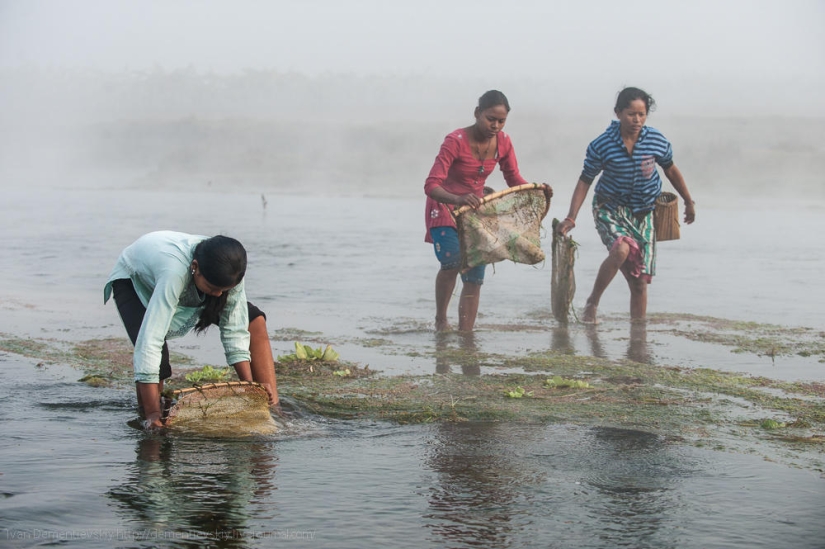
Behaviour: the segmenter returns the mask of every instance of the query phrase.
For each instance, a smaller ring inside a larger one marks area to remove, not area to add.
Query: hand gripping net
[[[568,316],[572,309],[572,303],[575,293],[576,287],[574,270],[575,258],[578,244],[569,236],[563,236],[557,233],[556,228],[559,222],[556,218],[552,223],[553,234],[552,249],[551,307],[554,318],[561,324],[567,324]]]

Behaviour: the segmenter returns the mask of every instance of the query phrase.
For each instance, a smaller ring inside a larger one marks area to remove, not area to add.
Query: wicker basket
[[[678,208],[678,199],[676,194],[669,192],[662,192],[656,199],[654,215],[654,226],[657,241],[679,240],[680,236],[680,226],[678,218],[679,213]]]

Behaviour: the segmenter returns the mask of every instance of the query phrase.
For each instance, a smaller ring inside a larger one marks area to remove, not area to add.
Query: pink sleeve
[[[505,136],[501,141],[500,162],[500,168],[503,173],[504,178],[510,188],[511,187],[529,183],[520,175],[515,152],[509,136]]]
[[[450,134],[446,137],[443,143],[426,180],[424,188],[425,194],[429,197],[432,189],[442,185],[448,174],[449,170],[459,153],[459,141]]]

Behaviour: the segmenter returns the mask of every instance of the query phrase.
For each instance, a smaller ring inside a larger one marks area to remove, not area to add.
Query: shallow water
[[[279,437],[219,440],[190,437],[146,435],[124,424],[131,413],[131,395],[76,383],[77,373],[63,366],[35,367],[32,363],[3,355],[0,384],[4,433],[0,446],[3,462],[0,538],[4,547],[27,547],[54,544],[83,547],[146,547],[163,546],[270,547],[276,541],[308,547],[624,547],[820,547],[824,532],[821,505],[825,497],[825,483],[817,475],[764,461],[758,457],[670,444],[658,436],[640,431],[572,426],[468,422],[413,426],[303,419]]]
[[[132,393],[77,384],[78,371],[0,354],[0,422],[4,436],[0,440],[0,546],[25,547],[53,544],[99,547],[197,546],[264,547],[280,541],[306,547],[363,547],[369,545],[408,547],[822,547],[825,480],[819,475],[747,455],[668,443],[651,433],[560,424],[524,425],[477,423],[409,426],[303,417],[277,438],[222,440],[146,435],[126,426],[135,413]],[[491,368],[439,363],[431,354],[439,345],[462,346],[467,339],[432,334],[434,256],[423,240],[423,200],[398,197],[269,195],[263,209],[260,194],[168,191],[8,189],[0,206],[2,285],[0,289],[0,333],[69,341],[125,336],[113,304],[102,305],[102,285],[120,249],[144,232],[164,228],[206,234],[225,233],[239,238],[249,248],[248,297],[266,311],[271,332],[292,328],[316,333],[312,339],[331,342],[344,358],[387,373],[490,372]],[[825,286],[818,282],[825,266],[819,235],[824,227],[822,203],[798,208],[707,209],[677,242],[661,244],[657,278],[650,290],[650,312],[684,313],[824,329]],[[727,348],[683,340],[651,324],[641,340],[634,336],[626,319],[627,291],[618,280],[606,293],[601,310],[607,320],[594,330],[574,325],[562,330],[549,319],[550,262],[536,267],[501,264],[488,269],[474,349],[516,356],[551,349],[616,358],[631,356],[654,364],[713,367],[784,379],[822,380],[825,366],[814,357],[763,357],[731,353]],[[581,306],[604,253],[594,231],[580,222],[576,306]],[[215,333],[174,341],[171,348],[215,365],[223,359]],[[274,337],[275,354],[291,353],[292,338]],[[567,205],[554,204],[549,215],[562,216]]]

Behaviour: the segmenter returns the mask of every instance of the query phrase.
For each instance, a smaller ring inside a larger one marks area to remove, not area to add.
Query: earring
[[[196,272],[197,271],[193,268],[191,271],[191,274],[194,276]]]

